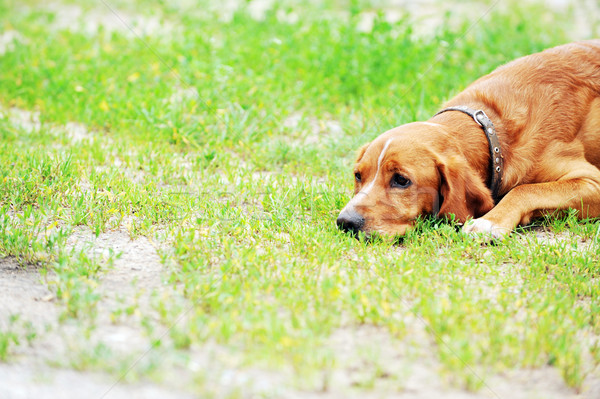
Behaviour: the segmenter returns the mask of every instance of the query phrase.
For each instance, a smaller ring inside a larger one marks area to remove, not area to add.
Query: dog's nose
[[[350,210],[343,210],[337,218],[336,222],[339,228],[347,232],[357,233],[363,226],[366,220],[358,213],[352,209]]]

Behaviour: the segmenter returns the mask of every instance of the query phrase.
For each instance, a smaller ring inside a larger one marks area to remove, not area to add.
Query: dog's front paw
[[[466,233],[471,235],[482,236],[486,238],[493,239],[500,239],[509,234],[511,229],[493,223],[483,218],[479,218],[477,219],[473,219],[467,222],[464,226],[462,230]]]

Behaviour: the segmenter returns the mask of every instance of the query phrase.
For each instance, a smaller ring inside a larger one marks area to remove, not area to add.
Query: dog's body
[[[479,79],[447,103],[446,107],[463,106],[484,111],[495,126],[502,151],[504,167],[496,204],[487,183],[491,180],[490,153],[487,139],[480,125],[468,115],[454,111],[440,113],[426,122],[416,122],[391,129],[360,149],[355,169],[355,196],[341,212],[337,222],[345,230],[381,233],[385,235],[403,235],[419,215],[429,214],[454,215],[461,223],[473,218],[465,227],[465,231],[489,233],[497,238],[547,211],[571,208],[579,210],[579,217],[600,217],[600,40],[591,40],[557,47],[516,60]]]

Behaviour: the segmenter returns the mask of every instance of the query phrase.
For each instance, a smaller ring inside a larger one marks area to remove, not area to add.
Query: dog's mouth
[[[414,229],[420,219],[423,215],[413,217],[406,215],[392,215],[391,211],[386,217],[375,218],[371,215],[367,215],[357,211],[355,207],[347,206],[340,213],[336,220],[337,227],[342,231],[360,240],[365,240],[370,242],[381,240],[388,242],[391,240],[394,241],[402,242],[405,235],[410,231]],[[436,218],[435,214],[429,216]]]
[[[385,224],[379,223],[374,224],[378,226],[373,226],[373,220],[369,222],[368,218],[359,213],[353,209],[344,209],[340,214],[336,220],[337,227],[344,232],[358,239],[370,241],[385,240],[401,240],[408,230],[414,226],[415,218],[400,218],[387,220],[390,224],[389,229],[385,228]]]
[[[390,243],[394,245],[401,245],[404,243],[405,235],[389,235],[383,234],[377,231],[365,230],[345,230],[340,228],[345,234],[350,236],[360,242],[364,242],[370,244],[379,242],[383,242]]]

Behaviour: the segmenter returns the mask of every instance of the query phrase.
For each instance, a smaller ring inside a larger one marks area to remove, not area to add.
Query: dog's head
[[[493,201],[489,190],[478,175],[466,161],[459,147],[459,143],[453,143],[444,126],[427,122],[418,122],[401,126],[384,133],[372,142],[365,145],[359,150],[354,172],[355,183],[354,196],[340,213],[336,223],[341,229],[354,233],[363,232],[367,234],[378,233],[387,236],[395,236],[404,235],[420,215],[438,214],[443,215],[454,214],[456,219],[463,222],[470,217],[481,216],[493,207]]]

